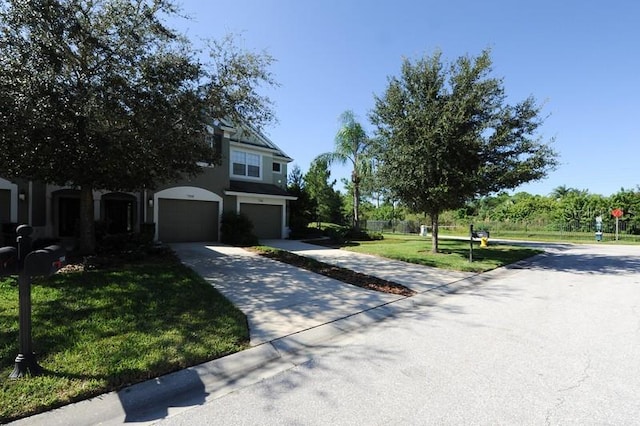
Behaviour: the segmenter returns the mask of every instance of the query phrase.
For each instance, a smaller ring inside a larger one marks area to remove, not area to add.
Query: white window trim
[[[263,167],[264,169],[263,160],[263,156],[260,154],[254,152],[237,149],[232,149],[230,153],[230,159],[229,164],[230,176],[235,178],[239,178],[251,180],[263,180]],[[254,155],[258,157],[259,169],[259,175],[258,177],[246,175],[239,175],[234,173],[233,166],[234,163],[233,158],[234,153],[241,153],[247,155],[247,154]]]
[[[282,174],[283,172],[283,165],[282,163],[277,161],[273,161],[272,164],[272,173],[278,174]],[[273,164],[278,164],[279,166],[279,171],[273,171]]]

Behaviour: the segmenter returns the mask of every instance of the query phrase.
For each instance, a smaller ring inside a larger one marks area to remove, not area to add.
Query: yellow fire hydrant
[[[485,248],[488,247],[488,236],[487,238],[486,236],[481,238],[481,242],[480,246],[481,248]]]

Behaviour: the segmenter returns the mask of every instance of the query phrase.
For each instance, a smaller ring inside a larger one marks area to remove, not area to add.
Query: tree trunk
[[[351,180],[353,187],[353,218],[352,225],[355,230],[359,232],[360,226],[359,210],[360,198],[360,187],[359,189],[360,179],[358,173],[355,162],[354,164],[354,168],[351,175]]]
[[[79,250],[81,255],[89,255],[95,253],[95,233],[94,210],[93,189],[91,186],[83,185],[80,190],[80,213],[79,236]]]
[[[438,213],[433,213],[431,214],[430,215],[431,219],[432,231],[432,249],[431,251],[433,254],[438,253]]]
[[[360,229],[359,206],[360,202],[360,193],[359,184],[358,182],[354,182],[354,198],[353,215],[354,213],[353,222],[354,230],[359,231]]]

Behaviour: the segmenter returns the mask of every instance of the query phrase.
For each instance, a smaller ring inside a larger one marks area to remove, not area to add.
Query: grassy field
[[[248,343],[248,330],[245,316],[201,278],[172,258],[120,266],[116,269],[57,274],[49,279],[35,282],[32,288],[33,345],[40,365],[45,371],[44,375],[13,380],[9,378],[18,350],[18,292],[15,278],[0,278],[0,423],[119,388],[244,349]]]
[[[439,242],[439,253],[431,254],[431,239],[415,235],[385,234],[383,240],[358,242],[344,248],[347,250],[376,255],[393,259],[445,269],[474,272],[483,272],[530,257],[542,251],[517,246],[501,245],[489,243],[489,247],[480,249],[478,241],[474,243],[474,262],[469,262],[470,245],[468,241],[448,240],[442,238]]]

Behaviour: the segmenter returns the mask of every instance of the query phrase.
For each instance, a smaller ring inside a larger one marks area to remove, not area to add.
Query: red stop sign
[[[611,213],[613,217],[619,218],[623,216],[623,210],[619,208],[613,209]]]

